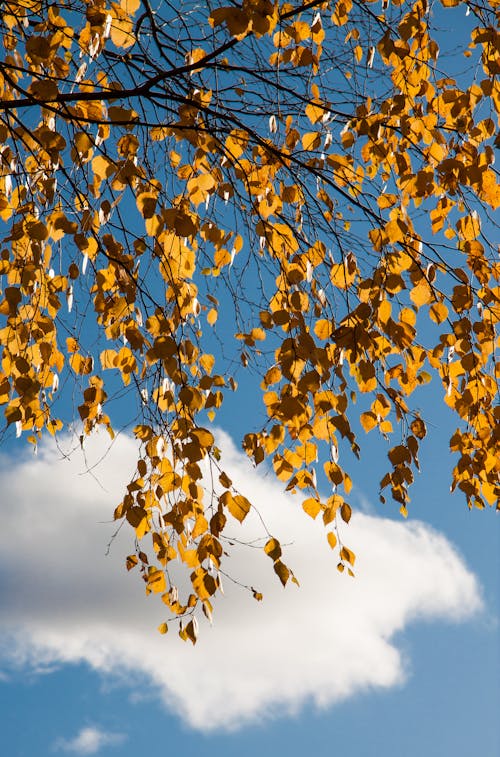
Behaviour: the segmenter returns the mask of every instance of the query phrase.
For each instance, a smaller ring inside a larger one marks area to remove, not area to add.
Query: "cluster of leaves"
[[[211,618],[213,598],[220,586],[227,519],[243,522],[253,505],[235,488],[209,428],[227,391],[237,391],[235,363],[260,378],[267,419],[244,436],[243,447],[257,465],[268,459],[287,490],[300,492],[306,514],[324,519],[329,544],[338,554],[338,569],[352,572],[355,556],[339,538],[338,523],[349,521],[351,480],[339,454],[342,447],[359,456],[358,427],[392,441],[382,482],[405,515],[426,424],[409,402],[416,389],[437,375],[445,402],[460,419],[449,445],[458,456],[451,478],[471,506],[499,505],[500,413],[498,402],[497,324],[500,318],[500,264],[493,238],[500,188],[493,164],[500,110],[499,0],[446,0],[431,9],[428,0],[385,2],[311,0],[302,4],[264,0],[206,6],[185,0],[175,8],[155,0],[4,0],[0,22],[4,52],[0,67],[0,215],[5,226],[0,259],[2,317],[0,395],[6,421],[36,446],[44,431],[55,434],[65,425],[64,388],[78,391],[82,439],[102,424],[113,437],[108,395],[123,386],[136,394],[141,458],[114,517],[131,524],[138,544],[126,567],[139,565],[148,591],[160,594],[171,615],[181,617],[180,636],[196,641],[196,608]],[[439,50],[439,26],[452,18],[471,34],[462,52]],[[293,577],[276,538],[269,534],[264,548],[284,586]],[[190,587],[182,597],[170,569],[174,562],[186,568]],[[325,502],[320,493],[316,473],[325,475],[332,492]]]

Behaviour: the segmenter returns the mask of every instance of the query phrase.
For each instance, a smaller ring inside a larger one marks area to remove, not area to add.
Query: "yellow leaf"
[[[433,297],[432,291],[426,280],[422,280],[421,282],[410,291],[410,297],[413,303],[419,308],[423,305],[427,304],[432,301]]]
[[[120,0],[120,4],[122,8],[127,15],[133,15],[137,11],[141,4],[140,0]]]
[[[196,644],[198,631],[198,625],[194,617],[187,625],[184,630],[185,635],[193,644]]]
[[[483,172],[482,180],[481,195],[495,211],[500,205],[500,185],[493,170],[487,170]]]
[[[222,471],[219,476],[219,480],[221,484],[224,488],[229,488],[233,485],[231,480],[224,471]]]
[[[482,481],[481,486],[482,493],[489,505],[493,505],[499,501],[499,494],[500,494],[498,485],[495,486],[488,482]]]
[[[306,114],[310,121],[314,124],[322,120],[329,112],[327,108],[319,104],[309,103],[305,110]]]
[[[246,517],[251,508],[251,504],[244,496],[239,494],[234,496],[228,491],[226,491],[220,496],[219,500],[221,504],[227,507],[232,516],[238,520],[241,524]]]
[[[147,517],[143,517],[138,525],[135,530],[137,539],[139,540],[143,538],[145,534],[149,532],[150,529]]]
[[[474,240],[480,235],[481,227],[479,216],[473,213],[460,219],[456,224],[457,231],[460,239],[466,241]]]
[[[448,314],[448,309],[442,302],[437,302],[430,307],[429,312],[430,318],[438,324],[443,322],[447,318]]]
[[[447,152],[446,146],[438,143],[434,141],[427,150],[427,156],[431,165],[435,165],[440,163],[446,156]]]
[[[339,264],[333,264],[330,271],[330,278],[333,285],[340,289],[348,289],[354,282],[357,270],[350,272],[345,264],[341,263]]]
[[[330,546],[333,550],[336,547],[337,543],[337,539],[334,533],[332,532],[328,532],[327,535],[327,539]]]
[[[348,474],[344,474],[344,477],[343,484],[345,492],[348,494],[351,492],[352,488],[352,480]]]
[[[286,565],[279,560],[274,563],[274,570],[280,579],[283,586],[285,586],[290,576],[290,571]]]
[[[389,208],[395,205],[398,201],[398,196],[394,194],[386,193],[382,193],[377,199],[377,203],[380,209],[384,209]]]
[[[164,126],[158,126],[151,128],[150,133],[152,141],[162,141],[166,139],[170,135],[172,131],[170,127]]]
[[[266,388],[271,385],[277,383],[281,380],[282,376],[281,370],[276,366],[272,366],[266,373],[263,380]]]
[[[128,571],[129,571],[135,567],[138,563],[138,559],[136,555],[129,555],[126,559],[126,567]]]
[[[377,424],[377,417],[373,412],[369,411],[361,414],[360,417],[360,421],[366,433],[373,429]]]
[[[193,587],[198,597],[203,601],[207,600],[217,592],[217,583],[215,578],[203,568],[197,568],[191,575],[191,579]]]
[[[87,153],[94,145],[92,138],[85,132],[77,132],[74,137],[74,143],[76,148],[79,153],[83,154]]]
[[[325,474],[332,483],[336,485],[340,485],[344,478],[342,470],[336,463],[330,462],[324,463]]]
[[[275,538],[269,539],[264,548],[265,553],[274,561],[278,560],[281,556],[282,552],[280,544]]]
[[[316,132],[310,132],[304,134],[302,138],[302,145],[304,150],[309,151],[318,149],[321,143],[321,137],[320,133]]]
[[[351,550],[344,546],[344,547],[341,548],[340,555],[341,559],[346,561],[351,565],[353,566],[355,561],[355,555]]]
[[[117,354],[116,350],[108,349],[101,352],[100,357],[101,365],[103,369],[110,369],[116,367]]]
[[[243,130],[232,130],[226,140],[225,145],[225,149],[233,159],[238,159],[242,155],[246,148],[249,138],[247,132]]]
[[[391,317],[392,307],[391,303],[387,300],[383,300],[380,304],[377,310],[377,316],[380,322],[383,324],[387,323],[390,317]]]
[[[135,41],[135,37],[133,33],[133,25],[131,20],[123,14],[120,18],[115,16],[111,25],[110,36],[113,43],[116,47],[126,48],[132,46]]]
[[[351,507],[345,502],[341,505],[340,511],[342,520],[346,523],[350,521],[352,513]]]
[[[326,507],[323,514],[323,521],[326,526],[335,519],[338,509],[342,504],[344,500],[342,496],[338,495],[334,495],[328,498]]]
[[[324,340],[328,339],[332,333],[332,325],[331,321],[325,319],[321,319],[316,322],[314,328],[314,332],[319,339]]]
[[[426,435],[426,427],[424,422],[421,418],[417,418],[411,422],[410,426],[411,432],[419,439],[423,439]]]
[[[212,354],[204,353],[200,358],[200,364],[201,366],[207,374],[211,374],[213,368],[215,363],[215,359]]]
[[[217,320],[218,316],[218,311],[214,308],[212,308],[208,311],[207,316],[207,321],[209,325],[213,326]]]
[[[247,515],[251,508],[251,504],[245,496],[238,494],[232,499],[233,507],[229,506],[230,513],[241,522],[242,522]]]
[[[212,433],[206,429],[202,428],[198,428],[190,432],[191,437],[197,440],[201,448],[210,449],[214,443],[214,437]]]
[[[147,587],[146,589],[148,593],[152,592],[157,593],[163,593],[166,588],[166,582],[165,575],[163,571],[158,569],[152,568],[148,574]]]
[[[71,355],[69,362],[74,372],[80,375],[87,375],[91,373],[93,368],[93,361],[92,357],[84,357],[77,353]]]
[[[304,510],[311,518],[315,519],[321,510],[321,503],[317,499],[309,498],[303,501],[302,506]]]
[[[137,120],[138,116],[137,111],[117,106],[110,106],[108,109],[108,114],[109,120],[115,123],[122,123],[126,124],[131,123]],[[128,43],[132,45],[132,42]]]
[[[79,345],[77,341],[72,337],[68,337],[66,340],[66,346],[68,353],[73,353],[78,351],[79,349]]]
[[[251,21],[246,12],[238,8],[226,7],[214,9],[210,14],[209,21],[212,26],[217,26],[225,23],[230,34],[237,39],[242,39],[251,29]]]
[[[416,325],[416,319],[417,317],[415,311],[409,308],[402,308],[399,315],[399,320],[404,323],[406,323],[412,326]]]

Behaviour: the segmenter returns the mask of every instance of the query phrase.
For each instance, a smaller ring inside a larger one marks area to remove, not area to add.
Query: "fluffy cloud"
[[[118,493],[136,464],[135,442],[123,434],[106,453],[103,437],[89,441],[85,465],[80,452],[64,459],[54,447],[42,447],[38,457],[0,460],[1,519],[0,544],[1,661],[31,667],[84,661],[100,673],[144,677],[159,691],[166,707],[197,729],[235,728],[254,719],[295,712],[308,701],[323,708],[365,689],[402,684],[407,669],[394,637],[413,620],[463,620],[480,609],[478,583],[446,539],[421,523],[391,521],[362,514],[354,515],[345,533],[346,542],[358,555],[355,580],[339,574],[320,523],[312,522],[264,469],[255,471],[224,434],[220,438],[226,468],[239,488],[258,508],[242,527],[235,521],[230,533],[235,539],[249,541],[262,535],[261,515],[271,533],[287,545],[285,558],[300,581],[300,589],[293,585],[283,590],[262,550],[235,545],[227,569],[231,576],[264,592],[264,602],[256,603],[247,592],[226,579],[225,594],[216,604],[213,629],[203,622],[197,647],[182,643],[173,632],[163,638],[154,630],[165,618],[163,604],[155,597],[146,598],[140,576],[124,572],[124,556],[131,551],[131,534],[125,527],[112,539],[117,525],[109,521]]]
[[[118,733],[108,733],[96,727],[86,727],[81,729],[77,735],[72,739],[59,739],[54,746],[54,751],[63,751],[83,755],[95,754],[103,748],[109,746],[116,746],[120,744],[125,740],[125,735]]]

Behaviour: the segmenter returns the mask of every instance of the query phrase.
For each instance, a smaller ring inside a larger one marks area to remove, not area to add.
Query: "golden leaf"
[[[214,443],[214,438],[212,433],[206,429],[202,428],[197,428],[191,431],[191,437],[197,440],[199,444],[202,448],[208,449],[212,447]]]
[[[456,226],[460,240],[469,241],[474,240],[479,236],[481,229],[480,221],[478,215],[470,214],[458,220]]]
[[[329,532],[328,531],[327,536],[328,543],[333,550],[336,546],[337,544],[337,539],[334,533],[333,532]]]
[[[346,561],[352,566],[353,566],[356,558],[354,553],[349,549],[347,547],[343,546],[340,551],[340,555],[341,559]]]
[[[320,133],[316,132],[311,132],[303,135],[302,140],[302,146],[305,151],[317,150],[321,143],[321,137]]]
[[[117,352],[111,349],[107,349],[102,352],[100,356],[101,365],[103,369],[108,369],[116,367],[117,357]]]
[[[388,193],[380,194],[377,199],[377,203],[380,209],[384,209],[392,207],[397,203],[399,199],[397,195]]]
[[[138,563],[138,559],[136,555],[129,555],[126,559],[126,567],[128,571],[129,571],[134,568],[137,564]]]
[[[443,322],[447,318],[448,314],[448,309],[442,302],[439,302],[432,304],[429,310],[429,314],[432,320],[439,324]]]
[[[419,308],[424,305],[432,301],[433,297],[433,293],[426,280],[422,280],[419,284],[411,289],[410,294],[410,298],[417,308]]]
[[[345,502],[341,505],[340,511],[342,519],[344,522],[349,523],[352,513],[351,507]]]
[[[314,498],[308,498],[302,502],[302,506],[304,510],[311,518],[315,519],[322,509],[321,502]]]
[[[332,333],[332,325],[330,320],[322,319],[317,321],[314,327],[314,332],[319,339],[324,340],[328,339]]]
[[[166,588],[166,582],[165,575],[163,571],[158,569],[152,568],[148,574],[147,583],[147,588],[146,586],[147,593],[151,592],[158,593],[163,593]]]
[[[250,502],[243,496],[238,494],[234,496],[228,491],[225,491],[219,499],[222,505],[226,506],[233,517],[237,519],[241,523],[246,518],[251,508]]]
[[[323,120],[328,113],[328,108],[324,107],[321,103],[316,103],[312,102],[307,105],[305,110],[306,114],[309,119],[311,123],[315,124]]]
[[[413,434],[419,439],[423,439],[426,435],[426,427],[424,422],[421,418],[417,418],[411,422],[410,427]]]
[[[346,265],[342,263],[343,264],[333,264],[330,270],[330,278],[333,285],[340,289],[348,289],[355,281],[357,270],[349,271]]]
[[[92,357],[84,357],[76,352],[70,356],[69,362],[73,370],[76,374],[83,375],[87,375],[91,373],[93,368],[93,361]]]
[[[282,552],[280,544],[275,538],[269,539],[264,548],[265,553],[274,561],[278,560],[281,556]]]
[[[221,484],[224,488],[229,488],[232,486],[232,482],[225,472],[221,472],[219,476],[219,480]]]
[[[283,586],[285,586],[287,582],[290,577],[290,571],[286,565],[280,560],[277,560],[274,564],[274,570],[278,576]]]

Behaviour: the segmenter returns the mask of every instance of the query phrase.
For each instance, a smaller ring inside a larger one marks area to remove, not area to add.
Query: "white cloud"
[[[73,739],[59,739],[54,745],[54,751],[63,751],[82,755],[95,754],[103,748],[109,746],[116,746],[120,744],[125,740],[125,736],[120,733],[109,733],[95,727],[83,727]]]
[[[165,704],[196,729],[233,728],[255,719],[294,712],[309,701],[323,708],[365,689],[401,685],[408,671],[394,636],[414,620],[461,620],[481,608],[477,581],[445,538],[419,522],[393,522],[363,514],[354,515],[345,532],[345,541],[358,555],[355,580],[339,574],[321,524],[311,521],[301,510],[298,500],[282,493],[282,488],[263,470],[254,470],[224,434],[220,436],[225,466],[241,492],[256,503],[271,533],[287,544],[285,558],[302,584],[283,590],[262,550],[236,546],[226,568],[234,577],[263,591],[265,602],[259,603],[226,579],[225,594],[216,604],[213,629],[200,620],[201,635],[196,647],[181,642],[174,633],[161,637],[155,629],[165,618],[164,607],[157,597],[146,598],[138,573],[125,574],[123,558],[131,549],[131,532],[124,527],[113,542],[108,557],[105,550],[117,525],[108,521],[122,486],[135,465],[136,451],[134,440],[121,435],[91,475],[77,475],[83,471],[81,454],[62,460],[56,449],[43,446],[37,458],[0,461],[0,520],[0,584],[2,612],[0,620],[0,661],[29,666],[85,662],[100,673],[147,679],[159,692]],[[235,521],[230,535],[248,540],[263,533],[259,519],[253,512],[242,529]],[[88,443],[89,464],[102,458],[103,437]]]

